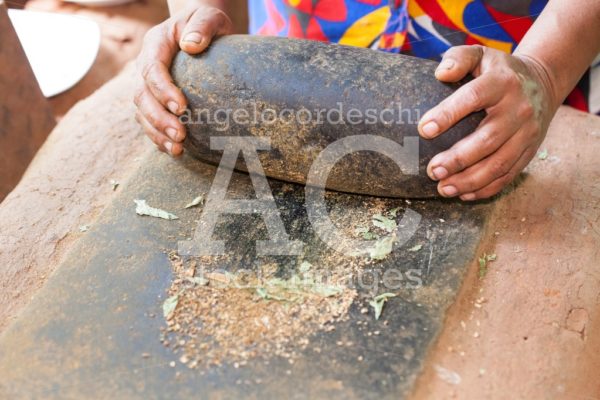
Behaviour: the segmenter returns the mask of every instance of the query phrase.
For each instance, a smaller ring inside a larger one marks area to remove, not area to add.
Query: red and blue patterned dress
[[[250,0],[250,34],[273,35],[318,40],[362,47],[369,47],[388,52],[409,54],[418,57],[439,60],[444,52],[452,46],[461,45],[479,44],[511,53],[546,5],[547,0]],[[590,75],[588,71],[579,84],[569,96],[565,103],[581,110],[589,111]]]

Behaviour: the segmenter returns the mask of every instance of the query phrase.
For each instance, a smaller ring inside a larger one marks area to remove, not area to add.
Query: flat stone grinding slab
[[[422,274],[423,287],[417,289],[401,289],[386,304],[382,318],[376,322],[371,312],[364,314],[359,311],[374,294],[367,289],[359,289],[346,321],[336,322],[332,332],[318,331],[309,336],[310,344],[292,365],[287,359],[261,353],[239,369],[224,359],[222,365],[190,369],[176,361],[179,357],[160,343],[160,328],[165,326],[161,308],[172,279],[170,263],[166,252],[177,248],[177,241],[191,238],[203,207],[183,210],[183,206],[197,195],[208,193],[216,168],[186,157],[176,160],[151,152],[119,194],[15,321],[0,337],[0,398],[79,398],[251,398],[403,398],[410,392],[428,351],[442,327],[445,311],[454,299],[466,270],[473,260],[491,205],[471,204],[441,200],[413,201],[410,205],[400,199],[378,199],[366,196],[330,193],[325,197],[331,216],[345,216],[337,222],[346,227],[354,227],[360,216],[371,215],[377,211],[399,207],[398,218],[407,212],[407,207],[421,216],[416,235],[384,260],[364,267],[376,270],[417,268]],[[315,263],[321,261],[335,268],[356,259],[335,253],[316,237],[308,221],[304,203],[304,187],[270,180],[274,198],[290,238],[304,242],[303,256],[256,256],[254,240],[265,238],[264,224],[255,216],[222,215],[212,238],[225,240],[229,259],[223,265],[205,257],[202,262],[209,267],[219,266],[231,272],[263,262],[275,262],[285,271],[297,269],[300,258]],[[149,204],[176,213],[180,219],[169,221],[136,215],[133,199],[146,199]],[[234,173],[229,190],[233,198],[251,198],[254,191],[246,174]],[[338,346],[339,341],[352,342],[353,346]],[[422,244],[420,251],[408,251],[417,244]],[[376,330],[381,334],[368,336],[367,332]]]
[[[304,184],[315,159],[331,143],[347,137],[372,135],[388,142],[383,147],[395,154],[402,154],[402,148],[409,150],[416,158],[401,157],[402,166],[415,165],[415,170],[409,173],[387,157],[370,151],[353,152],[339,161],[330,173],[326,188],[346,192],[405,198],[423,198],[438,197],[437,184],[427,176],[426,167],[432,158],[475,130],[486,113],[481,112],[469,115],[436,139],[426,140],[418,136],[417,124],[424,114],[458,89],[465,82],[443,83],[435,78],[436,62],[413,57],[307,40],[241,35],[229,35],[214,41],[206,51],[196,57],[180,52],[173,62],[172,73],[175,82],[186,94],[191,112],[183,116],[189,134],[183,145],[191,155],[208,162],[219,163],[221,153],[211,150],[210,138],[214,136],[247,136],[270,139],[271,151],[259,154],[266,176]],[[245,170],[244,163],[238,163],[237,168]],[[414,150],[412,143],[418,144],[418,151]]]

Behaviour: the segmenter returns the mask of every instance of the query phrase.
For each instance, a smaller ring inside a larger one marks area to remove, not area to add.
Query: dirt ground
[[[508,397],[520,399],[600,399],[600,272],[600,159],[596,156],[600,143],[600,118],[581,113],[565,107],[560,110],[541,149],[547,149],[548,155],[544,161],[536,157],[528,168],[529,174],[513,192],[498,201],[486,235],[480,247],[480,254],[496,253],[497,259],[489,264],[489,272],[480,280],[477,265],[473,265],[456,303],[450,308],[444,330],[430,356],[424,373],[418,383],[414,399],[503,399]]]
[[[133,91],[132,67],[125,73],[100,90],[95,97],[96,101],[84,100],[74,107],[52,133],[40,150],[19,184],[0,204],[0,263],[3,267],[0,272],[0,330],[2,330],[45,281],[70,247],[82,234],[80,230],[90,225],[115,194],[111,180],[123,183],[130,172],[134,171],[139,156],[151,148],[134,119],[116,120],[107,119],[106,128],[101,131],[86,131],[86,119],[89,113],[102,112],[104,107],[116,98],[134,115],[135,109],[131,99],[120,94]]]
[[[600,248],[600,160],[595,156],[600,140],[600,119],[563,107],[555,120],[543,148],[548,150],[547,158],[534,160],[529,168],[529,174],[515,190],[497,201],[496,210],[479,252],[497,254],[497,260],[489,263],[489,272],[479,280],[479,266],[474,262],[457,301],[448,314],[446,326],[430,356],[415,393],[414,398],[458,398],[463,399],[506,398],[508,393],[515,398],[599,398],[600,392],[597,375],[600,365],[599,303],[600,271],[598,264]],[[77,105],[50,136],[22,181],[0,206],[0,330],[7,325],[43,284],[81,234],[80,229],[91,224],[115,194],[111,180],[122,182],[139,166],[140,156],[146,151],[155,151],[143,137],[133,118],[134,107],[125,94],[132,90],[132,69],[128,70],[102,89],[93,101],[85,100]],[[131,111],[131,118],[106,121],[106,129],[90,132],[85,129],[86,116],[93,112],[103,112],[104,105],[116,98]]]

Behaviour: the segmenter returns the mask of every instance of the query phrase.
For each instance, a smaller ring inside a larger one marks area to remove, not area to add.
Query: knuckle
[[[458,120],[458,111],[455,103],[451,102],[446,102],[443,106],[438,108],[437,112],[435,114],[435,119],[439,124],[441,129],[451,126],[453,122]]]
[[[477,85],[470,85],[465,89],[466,91],[465,95],[467,102],[475,108],[475,109],[480,110],[483,106],[483,98],[480,87]]]
[[[161,62],[157,60],[153,60],[143,65],[141,70],[141,74],[143,78],[146,82],[150,82],[154,80],[155,80],[154,75],[158,70],[159,70]]]
[[[222,10],[215,8],[211,8],[209,12],[208,18],[220,25],[229,22],[229,19],[227,15]]]
[[[164,92],[163,84],[161,82],[156,76],[151,76],[149,78],[146,82],[151,92],[152,93],[153,93],[155,97],[160,98]]]
[[[469,46],[473,51],[475,60],[476,59],[481,59],[482,57],[485,53],[487,49],[487,48],[481,45],[475,44],[476,45]]]
[[[535,111],[533,106],[529,101],[525,101],[520,105],[519,106],[517,110],[517,116],[518,118],[527,120],[532,118],[534,115],[534,111]]]
[[[502,177],[507,174],[508,170],[508,164],[506,160],[502,159],[497,159],[493,161],[492,161],[489,167],[489,170],[491,174],[494,178],[497,178]]]
[[[144,115],[149,124],[153,127],[158,130],[161,130],[161,125],[162,125],[160,120],[154,112],[145,112]]]
[[[210,7],[208,8],[204,8],[195,12],[190,20],[188,27],[199,32],[204,35],[210,37],[215,35],[221,31],[230,31],[233,25],[226,13],[219,9],[214,7]]]
[[[517,73],[511,69],[507,69],[501,74],[502,78],[501,79],[504,85],[509,87],[512,88],[520,88],[521,82],[521,81]]]
[[[454,165],[455,169],[456,172],[461,171],[465,169],[467,165],[467,161],[465,156],[463,152],[455,152],[451,157],[451,161]]]
[[[139,108],[140,108],[143,100],[144,93],[143,89],[140,88],[135,91],[133,99],[134,104]]]
[[[495,147],[496,142],[499,135],[497,131],[493,130],[482,130],[478,135],[479,146],[477,147],[484,149],[491,148]]]

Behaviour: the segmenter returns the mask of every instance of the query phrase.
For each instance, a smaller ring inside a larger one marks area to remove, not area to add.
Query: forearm
[[[226,4],[226,0],[167,0],[168,4],[169,11],[171,16],[191,5],[206,5],[214,7],[219,9],[225,11]]]
[[[544,78],[552,88],[554,105],[558,106],[570,92],[600,51],[600,0],[551,0],[521,42],[515,51],[515,55],[527,57],[537,63],[543,70]]]

